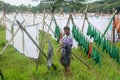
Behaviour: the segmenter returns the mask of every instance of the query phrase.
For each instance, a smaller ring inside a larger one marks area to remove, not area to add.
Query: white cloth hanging
[[[38,58],[39,54],[39,50],[34,44],[30,38],[28,37],[26,33],[24,33],[24,53],[27,57],[34,58]],[[25,28],[28,33],[30,34],[34,41],[38,44],[39,43],[38,39],[40,39],[38,37],[39,31],[36,25],[34,26],[28,26]]]
[[[6,29],[6,40],[9,42],[12,37],[12,27],[10,23],[8,22],[5,23]],[[9,44],[12,45],[14,43],[12,42]]]
[[[24,44],[23,46],[24,42],[24,35],[23,37],[24,34],[22,30],[20,29],[19,29],[15,37],[14,38],[14,44],[13,45],[15,49],[16,47],[16,51],[17,50],[21,53],[25,52],[24,51]],[[20,27],[17,25],[13,25],[14,31],[15,34],[16,30]]]

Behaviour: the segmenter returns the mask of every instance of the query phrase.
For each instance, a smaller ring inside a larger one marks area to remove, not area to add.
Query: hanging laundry
[[[9,41],[10,41],[10,40],[12,37],[12,27],[10,23],[8,22],[5,23],[6,29],[6,40]],[[12,42],[9,44],[12,45],[14,43]]]
[[[100,33],[95,32],[96,34],[94,37],[94,42],[98,43],[96,42],[98,42],[99,34]]]
[[[82,44],[82,34],[80,33],[78,37],[79,37],[79,41],[77,42],[80,44],[77,44],[81,46]]]
[[[96,64],[99,63],[97,64],[101,65],[101,61],[100,52],[99,54],[98,50],[95,50],[97,49],[93,47],[92,49],[92,53],[91,56],[94,60],[96,63]]]
[[[90,35],[90,38],[94,37],[94,28],[92,27]]]
[[[108,53],[110,53],[111,47],[111,43],[108,43]]]
[[[72,34],[75,39],[76,34],[75,36],[76,31],[76,27],[77,26],[73,25],[72,30]]]
[[[87,35],[89,36],[91,32],[91,24],[89,22],[88,26]]]
[[[75,37],[75,39],[78,43],[79,39],[79,30],[80,29],[76,28]]]
[[[103,52],[106,48],[106,39],[104,37],[102,41],[102,46],[103,46],[102,48]]]
[[[119,53],[119,49],[116,49],[116,60],[120,65],[120,60]]]
[[[60,41],[63,37],[63,34],[61,30],[60,33]]]
[[[15,49],[19,51],[20,53],[24,53],[24,35],[23,37],[24,34],[22,30],[20,29],[19,29],[16,35],[13,40],[14,40],[14,41],[13,45]],[[14,31],[13,29],[14,33],[15,35],[15,33],[19,27],[17,27],[19,26],[15,24],[13,25]]]
[[[95,39],[95,38],[98,34],[95,28],[93,30],[93,39]],[[96,34],[97,34],[97,35],[96,36]]]
[[[98,37],[98,41],[97,43],[100,47],[101,41],[101,36],[99,32],[98,35],[99,33]]]
[[[49,39],[48,46],[48,60],[47,64],[49,71],[50,69],[51,65],[52,67],[52,63],[53,51],[53,47]]]
[[[33,58],[37,59],[39,55],[39,50],[32,41],[27,35],[24,31],[24,52],[25,56],[32,58]],[[27,26],[25,27],[26,31],[30,34],[34,41],[38,44],[39,42],[39,35],[38,37],[39,31],[37,27],[39,25],[35,25],[33,26]]]
[[[89,45],[89,43],[87,39],[85,39],[85,51],[86,55],[88,55]]]
[[[55,33],[54,37],[57,38],[57,42],[59,42],[60,38],[60,29],[58,25],[56,25],[55,29]]]
[[[88,54],[88,58],[90,58],[92,51],[92,43],[90,43],[89,48]]]

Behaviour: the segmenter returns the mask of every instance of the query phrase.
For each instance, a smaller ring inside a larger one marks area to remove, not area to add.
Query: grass
[[[71,77],[67,77],[67,79],[64,75],[64,69],[61,65],[59,61],[60,57],[60,53],[57,52],[57,47],[58,49],[59,45],[55,40],[50,37],[51,42],[54,47],[54,54],[53,61],[57,68],[56,72],[51,66],[51,68],[50,72],[47,68],[47,61],[41,54],[41,61],[39,65],[38,70],[36,70],[36,61],[32,59],[26,57],[22,54],[16,51],[13,47],[14,46],[9,46],[2,56],[0,56],[0,70],[1,68],[3,75],[4,73],[5,80],[67,80],[65,79],[70,80],[120,80],[120,65],[107,54],[108,53],[102,52],[101,55],[102,60],[102,64],[101,68],[98,64],[96,65],[93,59],[88,59],[88,57],[83,51],[81,48],[75,49],[73,49],[73,52],[79,57],[83,60],[92,68],[91,70],[89,69],[77,59],[74,57],[72,57],[71,68],[73,76]],[[1,28],[0,29],[0,51],[1,51],[3,47],[4,47],[6,43],[5,38],[5,29]],[[43,43],[46,43],[44,47],[44,52],[47,53],[48,43],[46,39],[45,38]],[[117,44],[117,46],[120,46],[120,42],[115,44]],[[1,80],[1,77],[0,79]]]

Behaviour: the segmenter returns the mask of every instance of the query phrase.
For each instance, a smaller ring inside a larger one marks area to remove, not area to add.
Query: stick
[[[70,22],[70,20],[72,15],[70,13],[70,15],[67,22],[66,26],[68,26]]]
[[[84,13],[85,15],[82,27],[82,31],[83,33],[85,23],[86,17],[87,19],[87,15],[88,3],[87,5]]]
[[[1,70],[0,69],[0,73],[2,80],[5,80]]]
[[[82,63],[89,69],[91,69],[91,67],[86,63],[82,60],[76,55],[72,52],[73,57],[74,56]]]
[[[101,37],[104,37],[110,26],[112,21],[115,16],[116,12],[117,14],[117,9],[113,14],[113,15],[105,31],[104,32],[103,36]]]
[[[43,18],[42,31],[43,31],[42,34],[42,39],[40,45],[43,51],[43,46],[44,42],[43,44],[44,31],[44,27],[45,23],[44,25],[45,15],[45,10],[43,14]],[[38,60],[36,66],[36,71],[38,68],[40,60],[40,56],[41,52],[39,52],[39,55]]]
[[[33,39],[30,35],[22,26],[18,20],[17,19],[17,23],[21,29],[25,32],[32,41],[34,44],[40,51],[46,59],[48,58],[44,52],[42,50]],[[52,63],[53,68],[56,70],[57,69],[55,65]]]

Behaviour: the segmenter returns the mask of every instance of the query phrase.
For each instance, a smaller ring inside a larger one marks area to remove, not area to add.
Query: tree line
[[[40,2],[41,3],[36,6],[27,5],[29,6],[22,5],[18,6],[7,4],[9,3],[4,3],[4,11],[7,13],[16,12],[27,12],[38,13],[42,13],[44,10],[45,8],[45,10],[53,12],[53,11],[57,13],[60,11],[62,11],[66,13],[75,12],[83,12],[85,10],[86,4],[84,3],[79,2],[79,0],[72,1],[74,0],[67,2],[69,1],[59,0],[57,1],[53,0],[54,2],[52,3],[46,0],[44,0]],[[112,9],[114,8],[118,10],[119,13],[120,9],[120,5],[119,7],[120,1],[120,0],[104,0],[106,1],[101,0],[103,1],[98,1],[93,3],[89,3],[88,13],[89,12],[101,12],[108,13],[112,13]],[[2,1],[0,1],[0,11],[2,11],[3,9]]]

